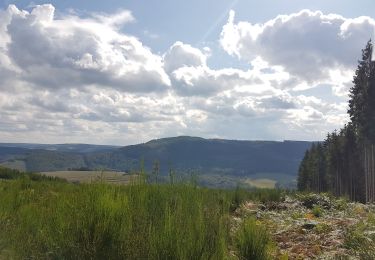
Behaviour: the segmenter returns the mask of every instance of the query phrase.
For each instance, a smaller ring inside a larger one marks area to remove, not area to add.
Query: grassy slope
[[[280,194],[276,191],[260,191],[251,193],[242,191],[226,191],[205,189],[186,184],[160,185],[148,185],[140,183],[126,186],[111,185],[100,183],[76,185],[59,181],[31,181],[28,177],[21,177],[14,180],[0,181],[0,255],[6,258],[69,259],[222,259],[230,257],[230,248],[234,247],[229,228],[229,215],[244,199],[267,200],[279,200]]]
[[[152,185],[139,182],[125,186],[111,185],[101,182],[77,185],[35,174],[26,174],[11,170],[0,168],[0,229],[0,259],[239,259],[269,259],[279,256],[283,259],[305,256],[333,256],[337,254],[365,259],[373,259],[375,252],[373,247],[375,227],[375,205],[366,205],[339,200],[324,195],[306,194],[299,194],[283,199],[279,190],[258,190],[250,192],[238,189],[234,190],[223,190],[200,188],[192,184],[183,183],[158,185]],[[314,228],[304,228],[307,223]]]

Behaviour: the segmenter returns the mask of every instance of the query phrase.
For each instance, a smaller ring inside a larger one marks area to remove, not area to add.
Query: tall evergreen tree
[[[326,140],[322,143],[315,144],[306,152],[305,156],[300,165],[298,180],[298,186],[299,190],[324,191],[329,191],[338,196],[346,196],[353,200],[364,201],[362,202],[375,201],[375,109],[375,63],[371,59],[373,49],[373,45],[371,39],[362,51],[362,58],[359,62],[353,81],[353,86],[350,90],[350,96],[348,114],[349,114],[351,122],[343,127],[339,132],[335,131],[328,134]]]

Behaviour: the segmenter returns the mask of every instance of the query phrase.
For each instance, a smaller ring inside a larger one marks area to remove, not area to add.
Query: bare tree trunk
[[[368,184],[369,188],[369,202],[372,202],[373,198],[373,194],[372,179],[372,165],[371,150],[369,145],[368,150],[369,150],[367,154],[368,160],[367,158],[368,165],[367,169],[369,176]]]
[[[367,150],[366,144],[364,144],[364,166],[365,182],[365,202],[368,202],[369,197],[368,190],[368,181],[367,164],[367,154],[366,150]]]
[[[374,202],[375,200],[375,179],[374,162],[374,146],[375,145],[371,144],[371,161],[372,165],[371,165],[372,181],[372,200],[370,201]]]
[[[336,195],[340,195],[340,190],[339,175],[339,167],[336,167]]]

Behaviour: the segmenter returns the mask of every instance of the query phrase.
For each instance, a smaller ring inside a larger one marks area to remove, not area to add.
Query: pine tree
[[[374,156],[375,130],[375,103],[374,64],[371,59],[373,46],[370,39],[362,53],[362,60],[360,61],[353,80],[354,85],[350,91],[349,109],[348,112],[352,121],[358,137],[361,149],[361,154],[362,168],[364,177],[365,201],[375,201],[375,179]]]
[[[329,191],[338,196],[346,196],[353,200],[365,202],[375,202],[375,105],[375,64],[371,59],[373,47],[371,39],[362,51],[362,60],[360,60],[353,81],[353,86],[350,90],[350,96],[348,113],[350,117],[351,122],[343,127],[339,132],[335,131],[328,134],[324,142],[315,144],[307,151],[301,164],[298,179],[298,188],[301,190],[310,190],[319,192],[324,191]]]

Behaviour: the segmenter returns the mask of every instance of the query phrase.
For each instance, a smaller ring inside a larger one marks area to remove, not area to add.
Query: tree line
[[[375,139],[375,63],[372,56],[373,48],[373,44],[370,40],[362,51],[362,58],[359,62],[353,78],[353,85],[350,90],[349,99],[349,106],[348,113],[350,117],[350,122],[341,129],[328,134],[325,141],[313,144],[311,148],[307,150],[299,168],[298,179],[298,189],[302,191],[326,192],[330,192],[338,196],[346,196],[352,200],[364,202],[375,202],[375,153],[374,149]]]

